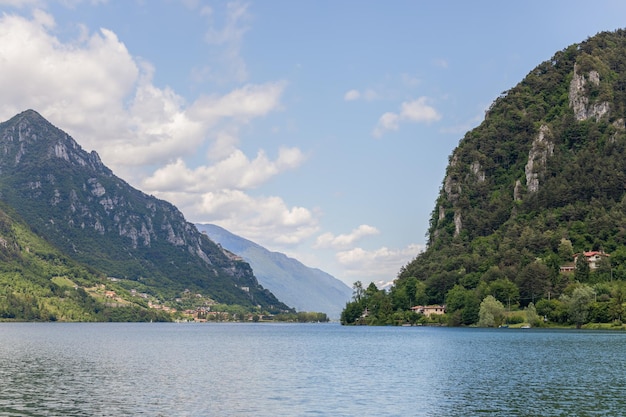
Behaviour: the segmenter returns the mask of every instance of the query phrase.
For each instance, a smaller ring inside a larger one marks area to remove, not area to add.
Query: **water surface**
[[[415,327],[346,327],[330,324],[72,324],[54,323],[24,324],[0,323],[0,415],[5,416],[470,416],[622,416],[626,407],[626,368],[625,362],[626,333],[579,331],[459,329]]]

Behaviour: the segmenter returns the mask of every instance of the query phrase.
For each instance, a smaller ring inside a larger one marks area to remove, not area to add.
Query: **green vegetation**
[[[170,320],[169,316],[155,310],[150,310],[131,301],[125,301],[123,308],[114,308],[90,294],[90,288],[102,288],[102,291],[120,291],[102,275],[71,260],[32,232],[25,223],[4,211],[0,210],[0,321],[157,321]]]
[[[430,221],[427,250],[401,269],[393,287],[388,293],[357,291],[341,317],[345,324],[398,324],[419,322],[410,310],[413,305],[446,304],[446,314],[439,319],[450,325],[496,325],[509,323],[514,318],[533,325],[561,325],[585,327],[592,323],[611,323],[610,328],[622,328],[626,276],[626,30],[599,34],[580,44],[568,47],[530,72],[524,80],[495,100],[481,125],[466,134],[452,154]],[[594,250],[608,253],[593,270],[579,254]],[[560,268],[571,267],[571,273]]]

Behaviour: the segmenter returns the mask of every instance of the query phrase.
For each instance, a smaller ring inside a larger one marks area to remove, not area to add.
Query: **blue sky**
[[[218,224],[271,250],[281,251],[346,282],[387,282],[424,247],[429,218],[451,153],[466,132],[479,124],[493,99],[522,80],[532,69],[558,51],[603,31],[626,27],[626,3],[619,1],[393,1],[313,1],[91,0],[0,0],[0,121],[30,107],[73,136],[86,151],[96,150],[114,172],[136,187],[176,204],[190,221]]]

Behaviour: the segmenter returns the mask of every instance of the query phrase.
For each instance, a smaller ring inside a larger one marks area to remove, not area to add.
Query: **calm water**
[[[248,324],[0,324],[0,416],[473,416],[617,416],[626,414],[626,333],[526,330],[496,330],[399,327],[370,328],[332,325]]]

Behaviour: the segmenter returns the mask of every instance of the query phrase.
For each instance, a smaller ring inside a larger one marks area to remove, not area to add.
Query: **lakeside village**
[[[156,298],[146,293],[133,289],[128,291],[117,286],[117,291],[104,284],[100,284],[94,287],[85,289],[88,293],[107,307],[125,307],[134,304],[155,310],[164,312],[171,316],[174,321],[181,322],[271,322],[326,322],[330,321],[325,313],[311,312],[305,312],[272,314],[265,312],[251,312],[240,306],[221,304],[198,293],[192,293],[189,289],[184,290],[180,297],[173,300],[173,302],[163,303]],[[107,277],[108,281],[114,284],[125,280],[113,277]],[[245,286],[241,290],[250,291]]]
[[[431,305],[417,305],[410,308],[411,312],[421,315],[425,320],[421,321],[418,325],[422,325],[426,323],[430,325],[443,325],[445,322],[445,314],[448,312],[445,304],[435,304]],[[590,271],[595,271],[600,267],[600,263],[608,259],[611,255],[601,251],[587,251],[582,253]],[[581,254],[573,254],[573,261],[559,267],[562,274],[571,274],[575,273],[576,267],[576,261]],[[365,324],[370,312],[367,305],[360,316],[353,324]],[[513,317],[513,324],[518,324],[524,328],[530,327],[527,323],[523,323],[519,317]],[[544,316],[543,321],[548,321]]]

